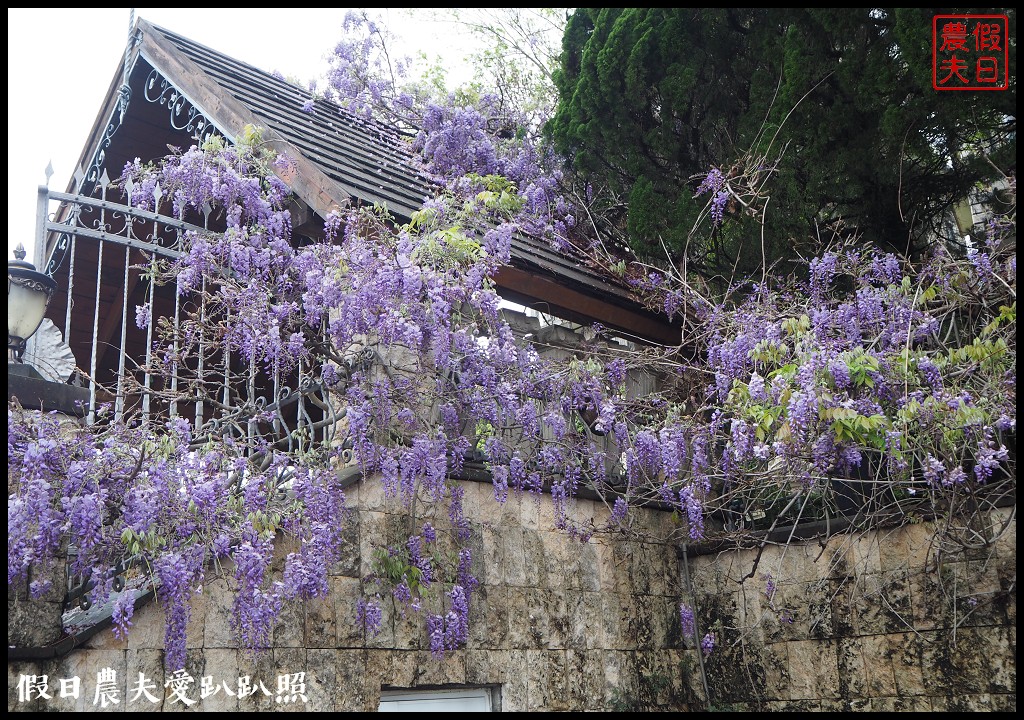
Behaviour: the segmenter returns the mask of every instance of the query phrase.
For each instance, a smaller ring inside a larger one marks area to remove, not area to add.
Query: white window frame
[[[378,712],[493,712],[497,710],[496,688],[486,687],[464,687],[460,688],[382,690]]]

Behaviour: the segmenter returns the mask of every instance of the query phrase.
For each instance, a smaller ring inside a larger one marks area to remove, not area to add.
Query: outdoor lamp
[[[8,293],[9,363],[12,359],[21,364],[26,347],[27,340],[34,334],[41,324],[50,301],[57,287],[56,282],[50,277],[36,270],[34,265],[24,260],[27,252],[20,243],[14,252],[16,260],[9,260],[8,275]]]

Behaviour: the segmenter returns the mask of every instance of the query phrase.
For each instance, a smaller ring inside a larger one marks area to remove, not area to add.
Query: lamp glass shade
[[[9,280],[8,299],[8,324],[9,336],[26,340],[34,334],[43,320],[49,300],[48,294],[37,289],[18,284]]]

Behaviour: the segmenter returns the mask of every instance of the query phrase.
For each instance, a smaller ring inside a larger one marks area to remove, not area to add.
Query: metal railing
[[[219,232],[211,223],[211,208],[205,207],[195,218],[161,214],[159,210],[172,204],[157,184],[145,201],[157,211],[139,209],[141,189],[129,181],[118,187],[103,170],[90,196],[80,190],[88,183],[81,169],[75,176],[78,193],[62,193],[41,185],[38,192],[37,247],[49,249],[41,256],[41,265],[59,286],[48,313],[75,357],[78,378],[90,389],[86,423],[132,418],[144,424],[183,416],[191,422],[197,444],[205,437],[230,433],[250,438],[256,433],[289,451],[299,443],[330,439],[339,416],[328,389],[319,380],[319,369],[301,363],[296,371],[257,378],[254,368],[204,334],[201,321],[197,344],[190,350],[180,347],[179,331],[186,312],[212,323],[229,318],[211,318],[204,293],[184,294],[177,275],[166,281],[156,268],[181,258],[188,236],[208,236]],[[159,332],[160,323],[173,331],[165,338]],[[204,289],[217,279],[204,277]]]

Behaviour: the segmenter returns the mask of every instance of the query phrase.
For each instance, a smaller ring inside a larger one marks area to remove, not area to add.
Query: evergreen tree
[[[557,147],[596,188],[606,190],[606,229],[623,236],[640,256],[664,258],[663,244],[674,258],[707,275],[755,272],[761,264],[815,254],[830,238],[853,236],[886,250],[915,255],[941,236],[953,205],[975,185],[997,173],[985,154],[997,150],[997,166],[1015,158],[1015,12],[1008,9],[1011,87],[1007,92],[937,92],[932,87],[932,18],[949,10],[923,9],[581,8],[571,16],[565,32],[561,66],[554,77],[560,96],[557,112],[547,128]],[[707,214],[708,194],[695,195],[712,168],[719,168],[728,187],[715,210],[726,216],[710,236],[691,232]]]

